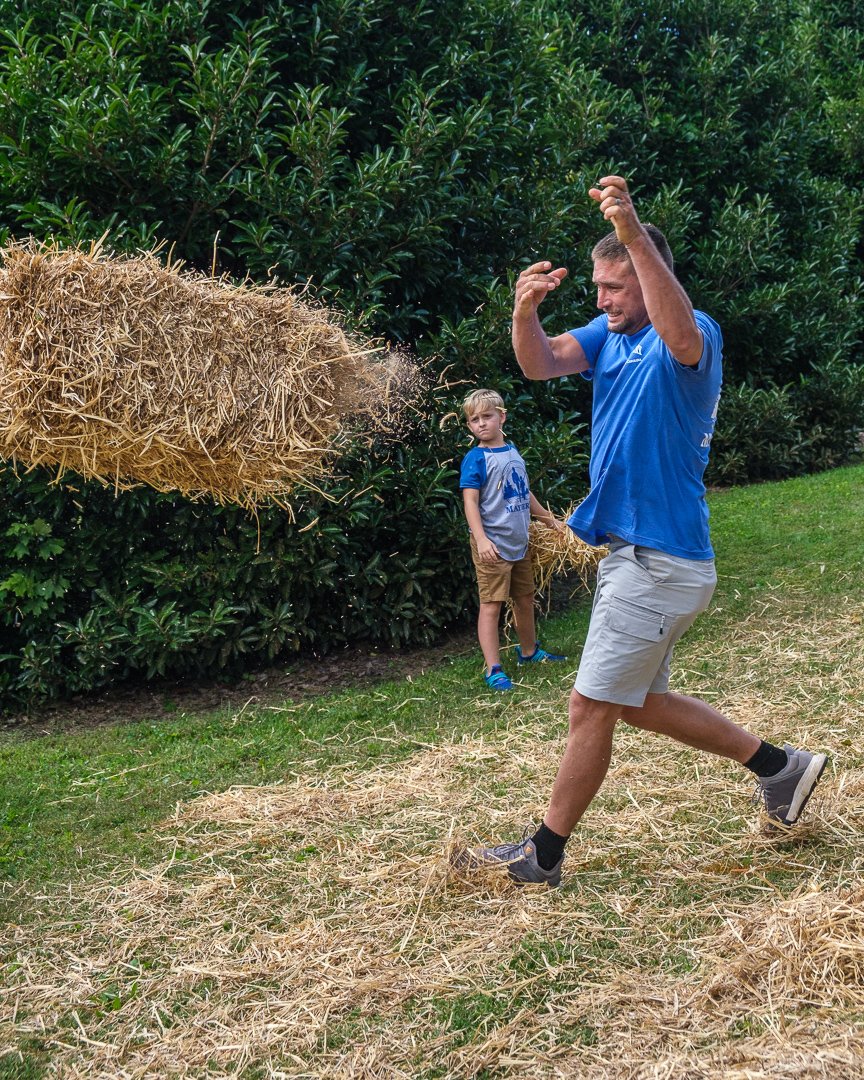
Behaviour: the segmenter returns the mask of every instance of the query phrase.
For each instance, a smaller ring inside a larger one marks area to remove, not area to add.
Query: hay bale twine
[[[90,249],[64,249],[31,241],[11,244],[0,252],[0,455],[31,467],[45,464],[125,489],[140,481],[162,491],[175,490],[191,497],[204,495],[249,506],[286,495],[297,484],[322,476],[344,432],[357,420],[373,427],[376,415],[387,408],[394,363],[376,362],[369,347],[350,339],[330,312],[302,300],[293,289],[236,285],[160,263],[153,254],[115,258],[94,244]]]

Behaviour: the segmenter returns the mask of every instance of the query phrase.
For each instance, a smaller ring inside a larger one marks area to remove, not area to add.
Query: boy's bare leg
[[[533,655],[537,644],[535,618],[535,600],[533,592],[512,599],[514,618],[521,649],[523,656]]]
[[[702,700],[671,692],[663,694],[648,694],[643,707],[620,707],[620,717],[627,723],[640,728],[666,735],[689,746],[743,763],[751,759],[761,745],[760,739],[739,726]]]
[[[500,654],[499,625],[502,602],[481,602],[478,617],[477,629],[479,642],[484,658],[487,674],[494,665],[500,664]]]

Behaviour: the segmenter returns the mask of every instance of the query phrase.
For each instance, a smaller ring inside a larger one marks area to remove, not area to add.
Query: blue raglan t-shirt
[[[518,561],[526,556],[528,544],[530,519],[530,489],[524,460],[512,444],[507,443],[500,447],[473,447],[463,458],[460,471],[460,489],[473,488],[479,490],[479,511],[485,534],[497,547],[502,558],[508,561]]]
[[[609,332],[604,314],[584,327],[569,331],[583,348],[590,367],[583,376],[593,381],[592,438],[589,494],[567,521],[571,528],[590,545],[604,544],[611,536],[687,559],[706,560],[713,558],[703,477],[715,424],[722,380],[722,334],[716,322],[698,310],[694,317],[703,337],[703,353],[697,366],[681,365],[650,324],[632,336]]]

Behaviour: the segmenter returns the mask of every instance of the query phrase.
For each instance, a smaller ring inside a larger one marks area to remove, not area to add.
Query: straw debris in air
[[[287,495],[297,484],[323,476],[335,451],[352,431],[377,431],[400,413],[417,388],[413,366],[394,352],[379,360],[380,351],[349,337],[330,312],[303,299],[293,289],[239,285],[160,263],[153,253],[130,257],[110,256],[96,243],[88,249],[64,249],[31,241],[8,245],[0,254],[0,455],[28,466],[50,466],[124,489],[139,481],[158,489],[250,506]]]

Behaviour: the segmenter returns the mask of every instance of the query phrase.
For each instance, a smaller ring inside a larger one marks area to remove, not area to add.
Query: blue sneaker
[[[565,655],[556,654],[546,651],[537,642],[533,655],[525,656],[518,645],[516,648],[517,664],[548,662],[559,662],[568,659]]]
[[[491,688],[498,691],[507,691],[512,690],[513,685],[510,679],[504,671],[502,666],[499,664],[493,666],[488,674],[484,674],[484,679],[487,685]]]

